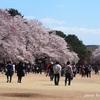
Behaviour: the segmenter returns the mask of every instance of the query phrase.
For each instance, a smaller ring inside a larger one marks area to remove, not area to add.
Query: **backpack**
[[[70,68],[69,64],[68,66],[65,66],[69,68],[68,69],[67,68],[66,73],[69,73]]]

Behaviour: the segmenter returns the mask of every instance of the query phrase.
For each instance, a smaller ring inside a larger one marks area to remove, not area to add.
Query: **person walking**
[[[51,62],[49,67],[49,71],[50,81],[53,81],[54,75],[53,66],[53,62]]]
[[[25,75],[25,69],[24,65],[22,61],[20,61],[17,66],[17,71],[18,81],[16,82],[21,83],[23,75],[24,77]]]
[[[61,72],[61,64],[60,66],[59,62],[56,62],[54,66],[53,65],[54,77],[54,81],[55,85],[59,85],[60,76]]]
[[[67,85],[67,81],[68,81],[68,85],[72,84],[71,83],[72,77],[73,77],[73,73],[72,68],[69,61],[68,61],[65,67],[65,71],[64,69],[65,75],[65,87]]]
[[[75,65],[73,65],[72,68],[73,73],[73,77],[76,77],[77,69]]]
[[[93,70],[91,65],[89,63],[88,68],[88,75],[90,79],[91,77],[91,73]]]
[[[9,62],[8,60],[6,67],[6,71],[5,75],[7,76],[7,83],[10,82],[11,84],[13,73],[14,75],[14,70],[13,65],[10,60]]]

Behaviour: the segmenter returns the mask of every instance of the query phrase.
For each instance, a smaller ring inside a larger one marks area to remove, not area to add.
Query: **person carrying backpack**
[[[65,74],[65,87],[67,85],[67,81],[68,81],[68,85],[72,84],[71,83],[72,77],[73,77],[73,73],[72,68],[69,61],[68,61],[66,65],[64,70]]]

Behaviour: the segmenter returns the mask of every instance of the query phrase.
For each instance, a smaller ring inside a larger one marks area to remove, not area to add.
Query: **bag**
[[[24,77],[26,72],[24,68],[23,70],[23,75]]]
[[[5,70],[5,75],[7,75],[8,71],[6,67]]]
[[[73,80],[73,75],[71,75],[71,80]]]

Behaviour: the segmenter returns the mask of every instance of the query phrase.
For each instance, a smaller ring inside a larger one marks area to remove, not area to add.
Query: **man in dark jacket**
[[[8,63],[7,61],[6,69],[6,73],[5,74],[7,77],[7,82],[11,82],[12,81],[12,77],[14,73],[13,65],[10,60]],[[9,79],[10,76],[10,81]]]

